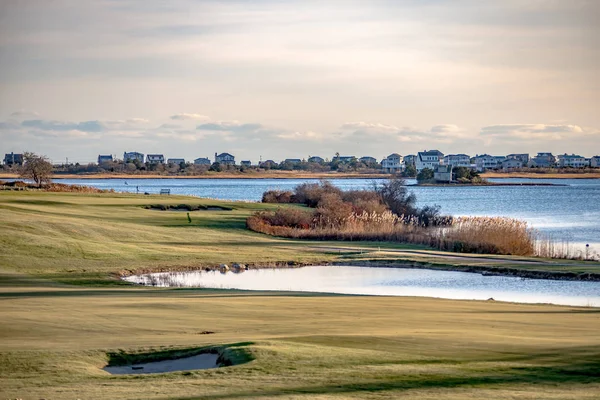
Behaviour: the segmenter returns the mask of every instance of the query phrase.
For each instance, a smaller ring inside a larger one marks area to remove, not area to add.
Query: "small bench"
[[[161,189],[160,192],[161,195],[170,195],[170,189]]]

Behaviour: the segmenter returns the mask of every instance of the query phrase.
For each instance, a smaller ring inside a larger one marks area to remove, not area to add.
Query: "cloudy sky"
[[[382,157],[394,151],[403,155],[434,147],[446,153],[572,152],[590,156],[600,153],[600,0],[372,0],[368,1],[254,0],[203,1],[199,0],[3,0],[0,4],[0,153],[33,151],[45,154],[54,160],[93,161],[99,153],[121,155],[128,150],[190,159],[228,151],[240,159],[282,159],[335,154]]]

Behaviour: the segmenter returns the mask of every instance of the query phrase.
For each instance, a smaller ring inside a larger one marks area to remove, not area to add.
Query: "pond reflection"
[[[257,269],[235,273],[223,273],[216,271],[197,271],[162,273],[126,277],[125,280],[134,283],[166,287],[192,287],[270,291],[287,291],[369,295],[429,297],[455,299],[484,300],[493,299],[499,301],[526,303],[546,303],[579,306],[600,306],[600,282],[585,282],[519,278],[515,277],[489,276],[472,273],[423,269],[359,267],[351,266],[315,266],[299,268],[279,269]]]

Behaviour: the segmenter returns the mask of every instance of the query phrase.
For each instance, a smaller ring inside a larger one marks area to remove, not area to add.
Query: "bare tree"
[[[384,204],[395,214],[399,216],[404,215],[404,216],[415,215],[418,211],[415,206],[416,200],[414,193],[410,193],[406,185],[406,181],[400,177],[393,177],[388,180],[381,183],[373,182],[374,190],[379,196],[383,204]]]
[[[20,175],[22,178],[31,179],[40,187],[45,183],[51,182],[50,176],[51,177],[53,170],[53,166],[45,156],[41,156],[31,152],[26,152],[23,154],[24,164],[21,169]]]

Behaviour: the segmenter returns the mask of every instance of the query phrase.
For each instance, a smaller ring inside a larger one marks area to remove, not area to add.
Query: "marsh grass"
[[[345,218],[331,220],[305,211],[281,209],[274,212],[259,212],[248,218],[247,225],[252,230],[271,235],[299,239],[365,241],[389,241],[431,246],[436,249],[467,253],[481,253],[526,256],[536,255],[536,231],[529,227],[526,222],[510,218],[490,217],[464,217],[454,218],[439,226],[423,226],[416,217],[398,216],[390,212],[351,214]]]

